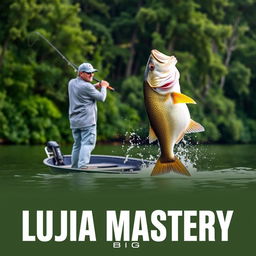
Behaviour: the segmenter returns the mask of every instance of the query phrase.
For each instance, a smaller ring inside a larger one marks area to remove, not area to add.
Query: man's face
[[[93,80],[94,73],[80,72],[80,77],[84,80],[88,82],[92,82]]]

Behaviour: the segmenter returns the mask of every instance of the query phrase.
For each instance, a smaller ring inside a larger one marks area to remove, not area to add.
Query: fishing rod
[[[78,66],[77,66],[73,63],[68,60],[52,43],[45,37],[40,33],[36,31],[35,33],[39,36],[51,46],[62,58],[63,59],[65,60],[67,64],[73,67],[76,73],[78,70]],[[93,76],[93,80],[95,80],[95,81],[100,83],[102,81],[98,79],[94,77]],[[110,86],[106,87],[112,91],[114,91],[116,90],[112,87]]]

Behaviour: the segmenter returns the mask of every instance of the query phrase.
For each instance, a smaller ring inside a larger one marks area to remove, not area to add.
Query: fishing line
[[[33,36],[33,34],[29,34],[27,38],[27,43],[29,47],[33,47],[39,39]]]
[[[63,59],[65,60],[67,64],[73,67],[76,73],[78,70],[78,66],[73,63],[66,58],[50,41],[40,33],[36,31],[35,33],[39,36],[51,46],[62,58]],[[115,91],[115,89],[110,86],[106,87],[112,91]],[[97,79],[98,78],[93,77],[93,81],[94,80],[98,82],[102,81]]]
[[[40,33],[36,31],[35,33],[48,43],[62,58],[63,59],[67,62],[68,65],[72,66],[75,70],[76,73],[78,69],[78,67],[77,66],[69,61],[56,47],[45,37]]]

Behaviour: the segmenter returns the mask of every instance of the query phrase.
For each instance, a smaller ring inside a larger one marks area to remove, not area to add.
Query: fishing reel
[[[60,147],[57,142],[53,141],[48,141],[47,144],[46,148],[45,146],[45,151],[48,157],[53,157],[53,164],[56,165],[65,165],[64,160],[62,153],[60,149]]]

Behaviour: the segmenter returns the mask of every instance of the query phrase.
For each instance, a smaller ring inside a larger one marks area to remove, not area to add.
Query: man
[[[74,142],[72,150],[72,157],[71,159],[73,168],[86,168],[86,166],[90,161],[91,152],[95,148],[96,140],[97,107],[96,101],[100,101],[104,102],[106,98],[107,94],[107,88],[110,84],[106,81],[102,81],[94,85],[91,83],[93,80],[94,72],[97,72],[90,63],[84,63],[79,66],[78,71],[78,77],[69,81],[68,89],[69,97],[69,114],[70,126],[72,130],[72,134],[74,139]],[[101,88],[98,90],[94,87]]]

